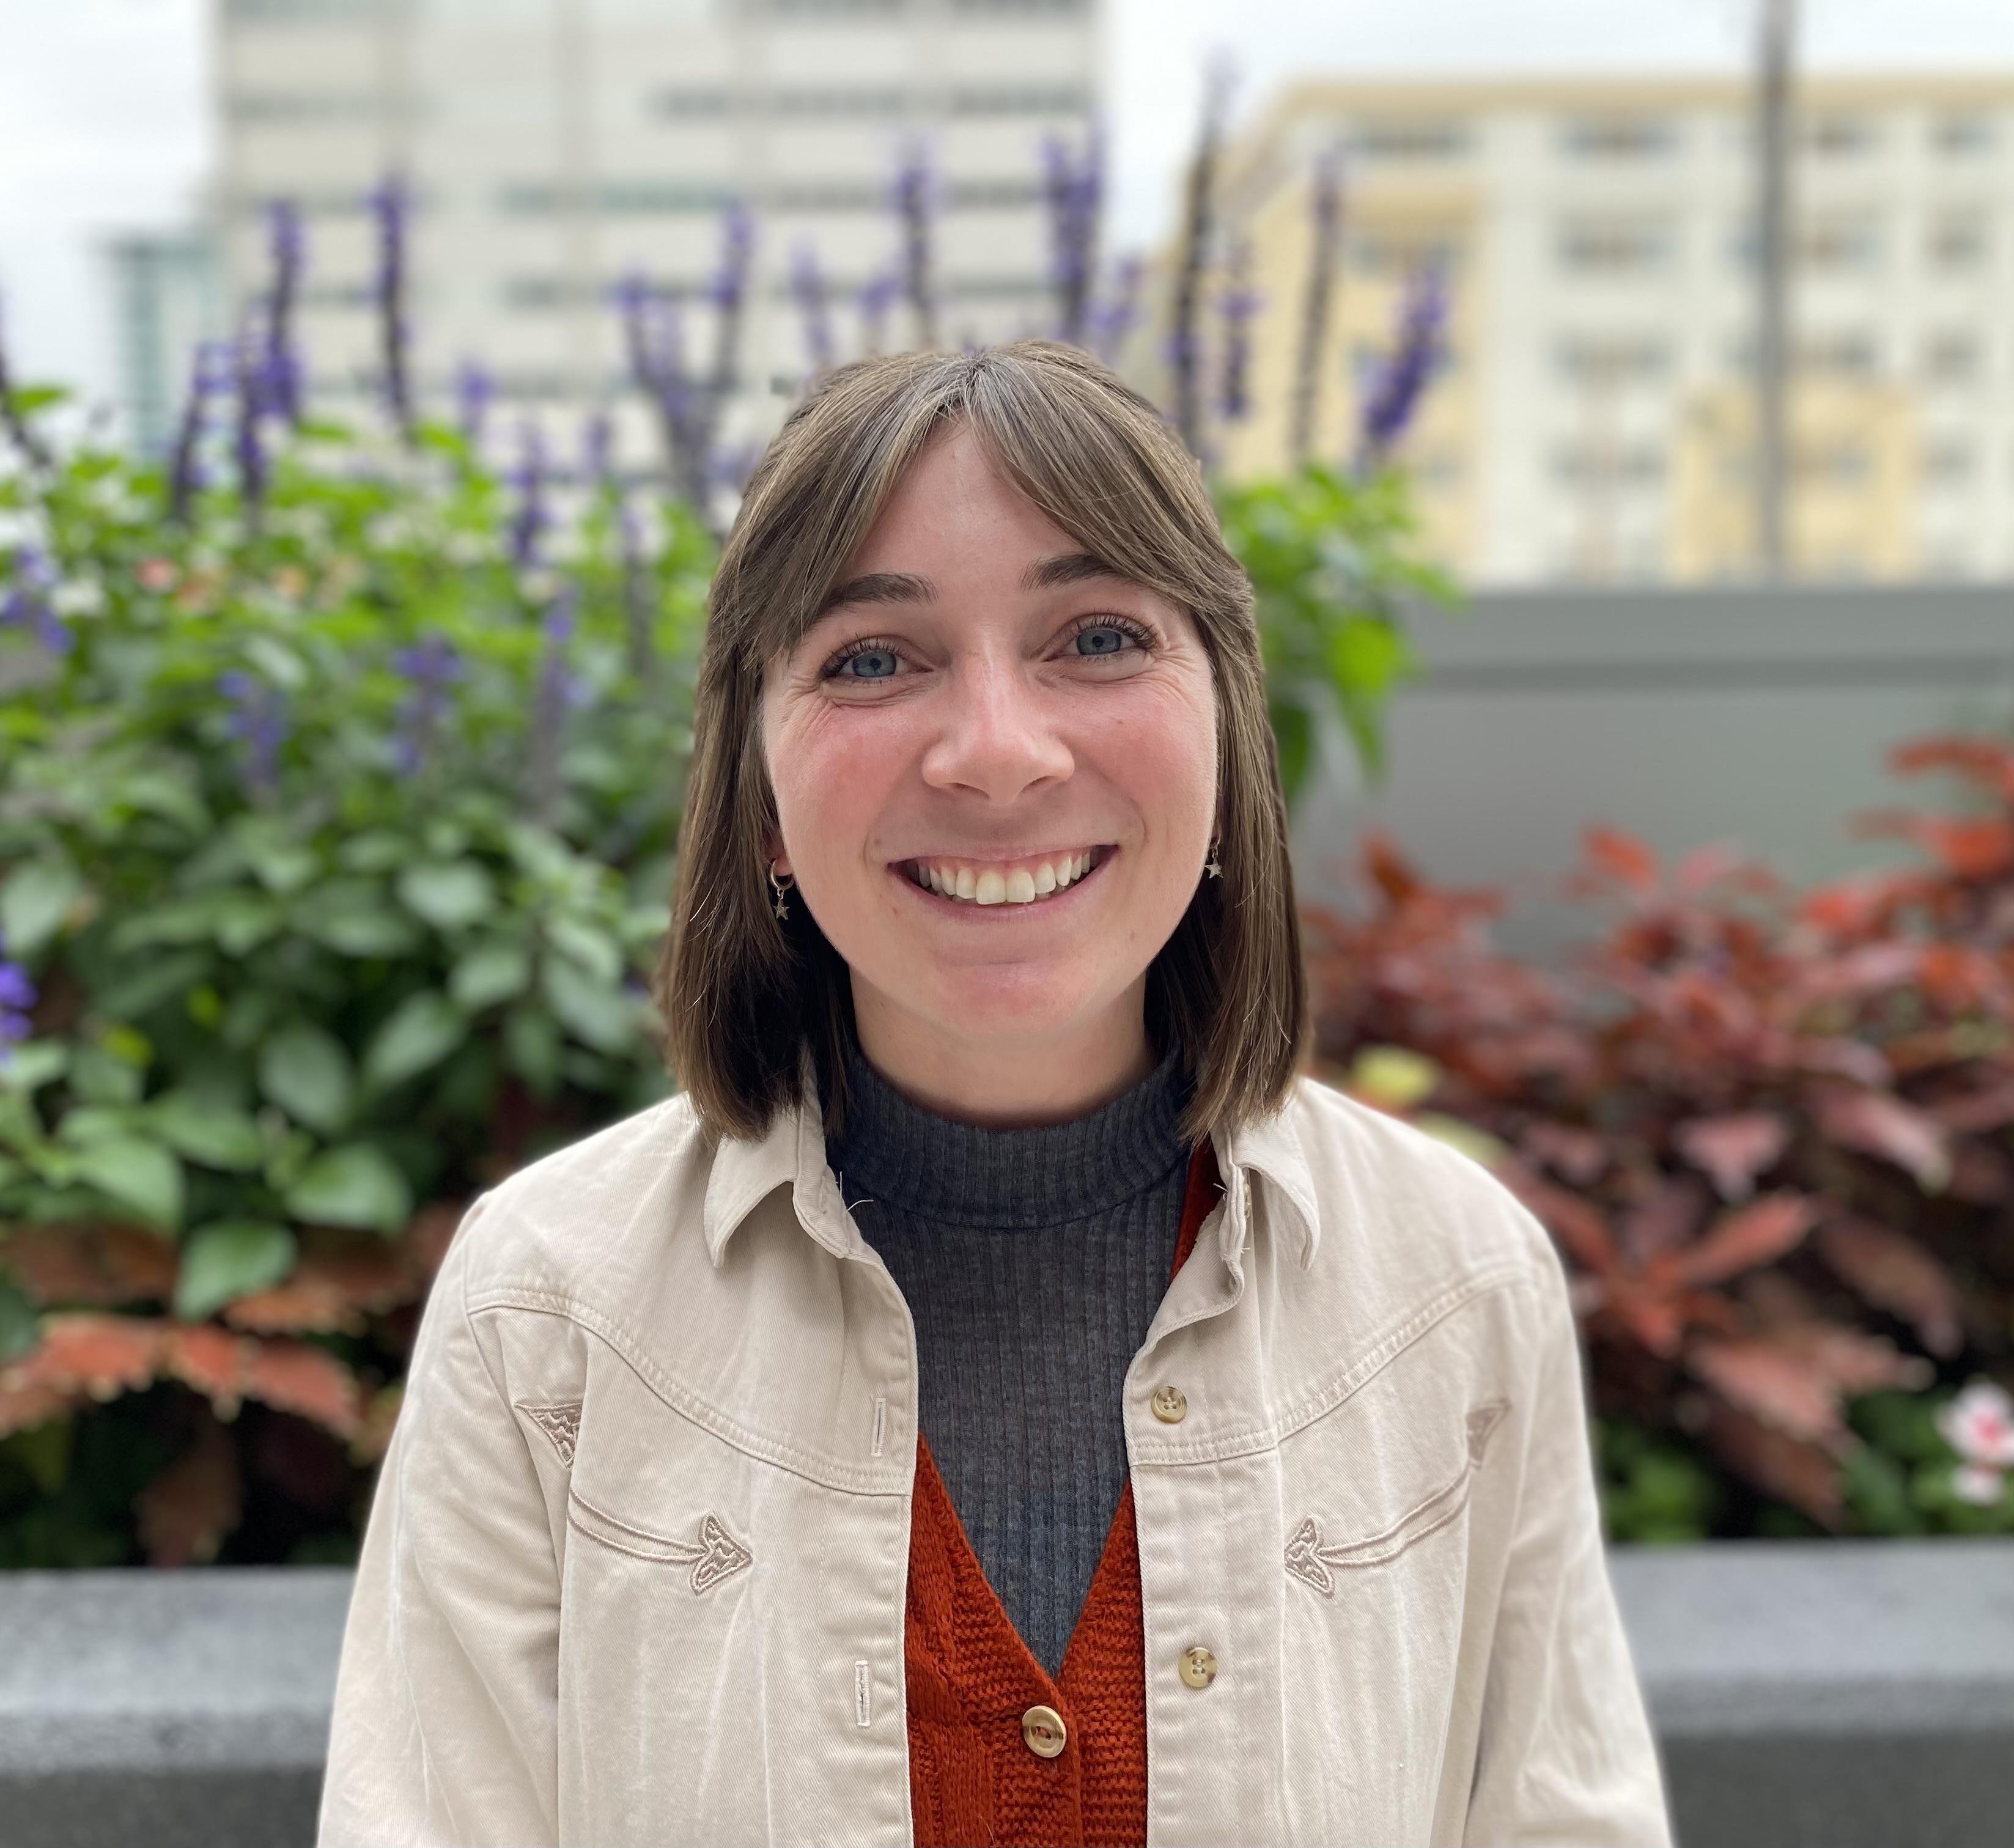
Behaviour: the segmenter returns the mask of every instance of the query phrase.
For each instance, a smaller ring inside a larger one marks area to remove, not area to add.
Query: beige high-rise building
[[[1564,578],[1714,580],[1753,568],[1754,185],[1749,90],[1736,81],[1585,77],[1560,81],[1309,82],[1285,93],[1226,158],[1226,235],[1249,238],[1263,307],[1254,328],[1254,414],[1217,435],[1226,469],[1248,475],[1282,465],[1310,244],[1310,174],[1324,149],[1343,150],[1347,227],[1333,331],[1322,365],[1321,448],[1348,453],[1364,378],[1390,345],[1406,275],[1429,256],[1446,263],[1452,298],[1447,360],[1406,443],[1433,545],[1472,582],[1509,584]],[[1837,578],[2005,575],[2014,571],[2014,73],[1999,77],[1813,77],[1801,86],[1794,182],[1791,551],[1800,575]]]
[[[504,399],[582,408],[619,393],[625,380],[622,335],[611,292],[633,271],[692,300],[684,331],[693,368],[704,370],[713,341],[704,295],[729,201],[745,202],[756,217],[755,279],[731,425],[744,439],[772,427],[808,367],[801,320],[789,293],[794,246],[808,240],[832,291],[840,356],[862,349],[861,288],[898,260],[891,181],[907,147],[920,138],[937,173],[940,339],[1005,338],[1048,323],[1049,260],[1038,149],[1048,131],[1080,142],[1094,112],[1101,0],[216,0],[227,272],[236,299],[254,300],[267,275],[265,208],[285,197],[304,210],[311,254],[302,330],[316,391],[326,399],[369,390],[380,364],[371,298],[378,256],[365,196],[387,172],[404,172],[414,189],[412,310],[417,385],[437,410],[464,358],[489,368]],[[907,345],[912,332],[899,303],[888,317],[890,340]]]

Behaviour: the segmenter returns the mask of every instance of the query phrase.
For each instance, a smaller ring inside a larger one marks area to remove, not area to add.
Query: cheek
[[[899,726],[867,722],[890,715],[827,707],[785,718],[768,739],[769,767],[781,827],[793,863],[833,864],[858,856],[891,790],[899,783],[911,751]]]

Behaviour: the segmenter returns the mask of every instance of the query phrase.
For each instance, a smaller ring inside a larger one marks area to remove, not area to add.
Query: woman
[[[1297,1074],[1304,1005],[1285,831],[1247,578],[1224,546],[1199,472],[1149,404],[1079,352],[1033,341],[969,356],[908,355],[841,368],[797,410],[757,469],[714,582],[672,928],[659,990],[683,1094],[521,1170],[471,1207],[430,1296],[364,1545],[341,1666],[321,1839],[337,1843],[1667,1843],[1659,1769],[1604,1567],[1565,1278],[1544,1231],[1480,1166]]]

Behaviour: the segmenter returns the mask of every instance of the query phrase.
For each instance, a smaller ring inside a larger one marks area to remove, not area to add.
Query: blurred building
[[[1747,573],[1754,557],[1754,181],[1749,91],[1737,81],[1593,78],[1558,81],[1309,83],[1287,92],[1227,156],[1227,235],[1248,239],[1263,305],[1254,331],[1252,414],[1221,432],[1220,453],[1231,473],[1264,472],[1284,462],[1311,235],[1311,171],[1325,150],[1341,148],[1349,180],[1340,294],[1320,373],[1322,449],[1347,454],[1361,380],[1390,345],[1403,279],[1428,256],[1446,264],[1453,299],[1447,361],[1407,441],[1434,541],[1473,580],[1712,579]],[[1794,213],[1792,555],[1800,575],[1844,579],[2014,572],[2014,77],[1812,77],[1800,87]]]
[[[144,453],[161,454],[170,442],[188,386],[196,346],[223,331],[224,296],[214,239],[199,228],[173,232],[120,236],[107,241],[99,252],[110,275],[119,407],[129,440]]]
[[[841,357],[871,341],[858,301],[898,260],[891,182],[906,149],[920,139],[935,170],[941,340],[1008,337],[1046,321],[1048,263],[1039,149],[1045,132],[1080,135],[1093,113],[1100,0],[217,0],[224,219],[234,295],[253,301],[268,272],[264,215],[275,199],[293,200],[304,213],[310,249],[302,334],[318,398],[368,392],[380,368],[372,295],[378,260],[366,195],[389,172],[403,173],[414,189],[412,310],[419,389],[439,409],[462,361],[478,361],[504,399],[584,408],[611,398],[625,383],[622,337],[611,294],[633,273],[695,303],[683,331],[699,369],[711,348],[704,300],[729,202],[744,202],[756,215],[755,281],[733,421],[760,434],[808,369],[804,328],[789,291],[795,247],[808,242],[833,298]],[[908,345],[912,333],[899,302],[887,313],[887,338]]]

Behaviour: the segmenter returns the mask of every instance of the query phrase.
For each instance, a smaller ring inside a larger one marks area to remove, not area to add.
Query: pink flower
[[[2001,1499],[2005,1478],[2001,1470],[1969,1464],[1956,1467],[1951,1477],[1951,1492],[1960,1499],[1977,1506],[1995,1506]]]
[[[178,580],[179,573],[174,562],[164,557],[150,557],[141,561],[134,574],[142,587],[151,592],[161,593],[173,589]]]
[[[2014,1401],[2005,1388],[1990,1381],[1976,1378],[1937,1415],[1938,1431],[1969,1464],[1992,1471],[2014,1467]]]

